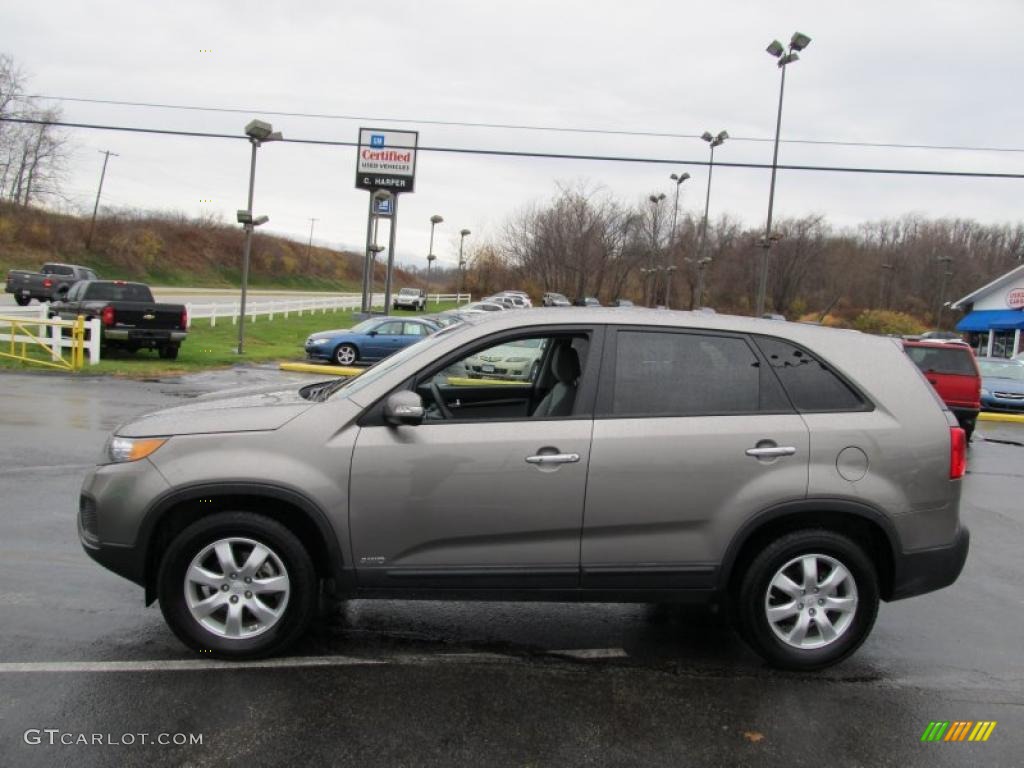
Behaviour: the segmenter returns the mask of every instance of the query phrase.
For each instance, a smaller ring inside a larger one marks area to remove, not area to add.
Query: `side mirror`
[[[423,423],[425,411],[421,397],[417,393],[410,391],[402,391],[392,394],[385,403],[383,415],[386,421],[393,425],[407,425],[414,426]]]
[[[371,330],[366,334],[371,337],[374,337],[379,334],[377,330]]]

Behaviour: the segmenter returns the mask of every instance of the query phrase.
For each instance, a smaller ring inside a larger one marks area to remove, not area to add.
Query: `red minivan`
[[[971,438],[980,408],[981,375],[973,352],[967,344],[920,341],[904,341],[904,349],[957,418],[960,425],[965,431],[967,439]]]

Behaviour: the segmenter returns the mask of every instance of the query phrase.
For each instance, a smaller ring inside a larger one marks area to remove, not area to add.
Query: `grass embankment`
[[[353,311],[339,311],[287,317],[276,316],[272,322],[261,316],[245,323],[245,355],[236,355],[238,328],[229,318],[218,318],[216,326],[211,328],[209,319],[197,319],[190,330],[188,340],[181,346],[177,360],[161,360],[156,351],[140,350],[134,354],[112,351],[105,355],[99,364],[92,366],[87,363],[81,373],[88,375],[100,374],[139,378],[189,373],[205,369],[227,367],[242,364],[305,359],[304,342],[309,333],[338,328],[347,328],[354,324]],[[53,372],[51,368],[0,358],[0,370],[15,370]],[[431,312],[452,308],[454,302],[429,306]],[[403,312],[401,316],[416,317],[419,313]],[[47,359],[40,350],[36,347],[38,359]],[[6,344],[0,341],[0,351],[7,352]]]

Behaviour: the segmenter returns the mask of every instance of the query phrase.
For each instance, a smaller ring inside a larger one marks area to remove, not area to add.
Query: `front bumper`
[[[998,397],[994,395],[988,395],[981,398],[982,409],[991,411],[996,410],[1001,411],[1020,412],[1024,412],[1024,398],[1018,399],[1015,398],[1011,399]]]
[[[951,545],[904,553],[899,556],[895,564],[892,594],[887,599],[894,600],[910,597],[941,589],[954,583],[962,571],[968,554],[970,535],[966,527],[960,526]]]

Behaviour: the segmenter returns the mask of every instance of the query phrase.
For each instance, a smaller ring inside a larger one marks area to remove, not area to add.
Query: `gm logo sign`
[[[371,138],[370,142],[371,146],[377,148],[384,147],[385,143],[385,139],[384,135],[376,134],[371,134]]]

